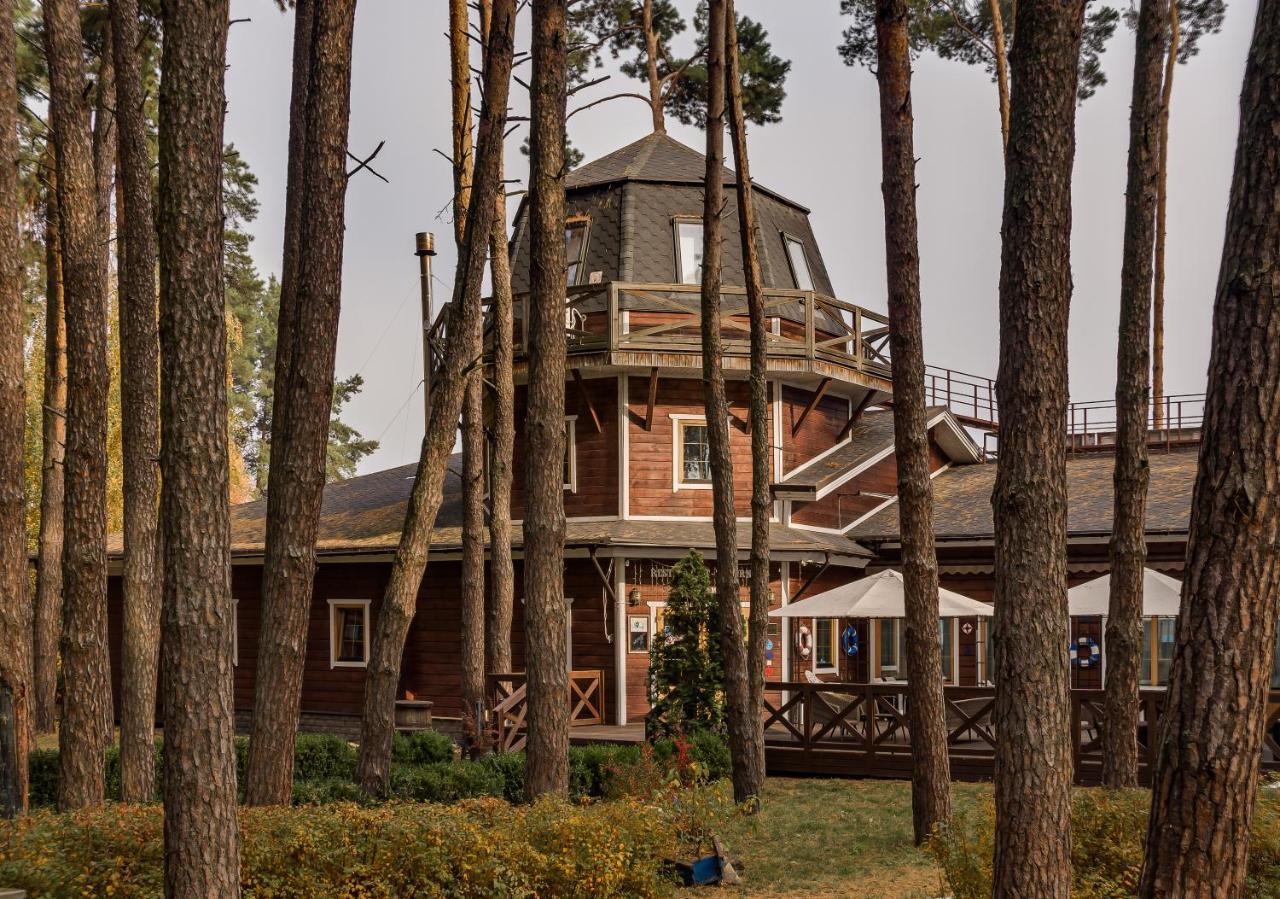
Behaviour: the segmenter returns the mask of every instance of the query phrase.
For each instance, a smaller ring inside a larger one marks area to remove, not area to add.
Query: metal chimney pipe
[[[434,246],[434,234],[430,232],[418,232],[415,236],[415,254],[420,260],[420,277],[423,356],[424,434],[429,422],[431,405],[431,376],[432,360],[431,331],[433,320],[432,297],[432,258],[436,253]]]

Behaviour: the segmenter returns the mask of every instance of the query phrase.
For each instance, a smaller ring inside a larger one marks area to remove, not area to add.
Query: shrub
[[[360,787],[349,778],[335,777],[334,778],[305,780],[295,780],[293,784],[292,805],[320,805],[341,802],[367,802]]]
[[[525,797],[524,773],[525,769],[525,754],[521,752],[492,753],[481,758],[477,763],[491,771],[501,785],[501,795],[507,802],[516,803],[523,801]]]
[[[653,896],[669,892],[658,873],[663,858],[680,850],[669,810],[662,804],[634,800],[578,805],[546,798],[529,806],[512,806],[495,798],[452,805],[388,803],[371,809],[348,803],[296,808],[243,809],[240,813],[242,883],[246,897],[453,895],[458,896]],[[38,895],[156,896],[162,894],[163,831],[160,807],[112,807],[61,816],[43,810],[16,822],[0,823],[0,881]],[[692,799],[685,807],[715,807],[714,797]]]
[[[569,752],[569,782],[570,798],[581,799],[605,796],[607,783],[616,768],[638,762],[641,756],[639,747],[634,745],[589,744],[581,746],[571,746]]]
[[[1135,895],[1141,870],[1151,794],[1146,790],[1109,791],[1098,788],[1081,788],[1074,790],[1072,806],[1072,895],[1081,899],[1114,899]],[[974,899],[991,896],[995,826],[994,803],[988,796],[976,809],[955,815],[950,825],[931,840],[930,847],[940,863],[956,899]],[[1280,895],[1280,798],[1273,789],[1260,791],[1251,832],[1247,895],[1263,897]]]
[[[302,780],[326,780],[336,778],[350,779],[354,777],[357,758],[356,748],[345,740],[334,735],[305,733],[297,736],[294,758],[294,778]]]
[[[469,761],[459,760],[415,766],[394,766],[390,778],[390,794],[394,799],[450,803],[465,799],[484,797],[503,797],[505,784],[494,772],[482,765]]]
[[[394,763],[417,765],[452,761],[455,757],[455,744],[449,736],[441,732],[433,730],[411,732],[408,736],[396,734],[394,738],[392,757]]]
[[[29,755],[29,801],[32,806],[52,806],[56,804],[59,779],[59,754],[57,750],[48,749],[31,751]]]

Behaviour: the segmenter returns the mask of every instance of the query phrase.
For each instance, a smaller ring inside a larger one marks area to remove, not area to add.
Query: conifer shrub
[[[724,732],[724,671],[719,639],[720,613],[711,585],[710,574],[699,552],[691,551],[674,565],[671,586],[664,612],[664,631],[652,635],[648,692],[651,710],[646,720],[646,729],[650,738],[701,730]]]

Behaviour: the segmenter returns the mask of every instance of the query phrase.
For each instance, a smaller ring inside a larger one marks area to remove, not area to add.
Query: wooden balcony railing
[[[862,684],[790,682],[775,685],[784,699],[765,702],[765,737],[770,772],[826,773],[874,777],[910,777],[911,768],[911,737],[907,714],[906,684]],[[983,780],[992,778],[997,730],[992,718],[995,692],[992,687],[945,687],[946,721],[952,776],[958,780]],[[1070,728],[1075,782],[1087,785],[1100,783],[1102,767],[1102,733],[1105,726],[1103,690],[1071,690]],[[1140,780],[1147,783],[1154,765],[1166,693],[1162,688],[1141,690],[1138,732]],[[1265,771],[1280,771],[1280,691],[1270,691],[1260,767]]]
[[[570,287],[564,311],[569,354],[597,352],[623,353],[698,354],[701,350],[700,286],[690,285],[611,282]],[[882,314],[811,291],[769,289],[765,297],[765,314],[769,321],[768,351],[771,357],[788,357],[832,364],[885,377],[890,374],[887,318]],[[749,338],[747,302],[744,288],[725,287],[722,292],[719,328],[726,356],[749,356]],[[523,293],[515,298],[515,339],[517,359],[524,353],[524,323],[528,321],[528,295]]]
[[[486,693],[489,703],[490,725],[495,736],[495,747],[500,751],[517,751],[524,748],[526,737],[527,714],[526,675],[522,672],[490,674],[486,676]],[[603,672],[599,670],[580,670],[569,673],[570,727],[603,724]]]

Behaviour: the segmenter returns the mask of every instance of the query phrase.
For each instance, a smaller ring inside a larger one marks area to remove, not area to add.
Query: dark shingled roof
[[[854,426],[848,443],[836,447],[819,460],[788,476],[773,486],[784,493],[796,490],[816,492],[849,471],[869,461],[894,445],[894,427],[892,410],[868,410]],[[945,407],[938,406],[927,409],[929,419],[945,411]]]
[[[934,479],[934,529],[937,539],[985,539],[993,536],[993,514],[990,500],[998,462],[952,467]],[[1148,534],[1181,534],[1188,530],[1192,492],[1196,475],[1198,455],[1196,450],[1151,453],[1150,460],[1150,481],[1145,526]],[[1069,456],[1067,463],[1068,495],[1068,531],[1072,536],[1109,535],[1112,526],[1114,457],[1109,453]],[[898,540],[898,509],[890,505],[852,530],[850,536],[860,541]]]
[[[393,551],[397,546],[417,465],[410,464],[325,485],[316,551],[322,555]],[[577,521],[567,520],[566,545],[622,546],[715,549],[713,523],[697,521]],[[771,547],[778,552],[825,552],[852,557],[869,557],[871,553],[847,537],[788,528],[776,523],[771,525]],[[461,546],[462,505],[460,476],[461,456],[456,453],[450,460],[444,486],[444,500],[437,517],[432,542],[432,550],[454,550]],[[231,507],[231,549],[234,556],[253,557],[264,552],[266,500],[258,500]],[[108,554],[119,557],[122,538],[117,534],[108,538]],[[750,528],[738,528],[739,548],[750,549]],[[513,544],[520,545],[522,538],[520,526],[513,527]]]
[[[665,134],[655,132],[574,170],[566,176],[566,189],[575,189],[627,180],[652,182],[701,184],[704,180],[706,163],[704,155]],[[724,167],[724,184],[735,184],[734,172]]]

